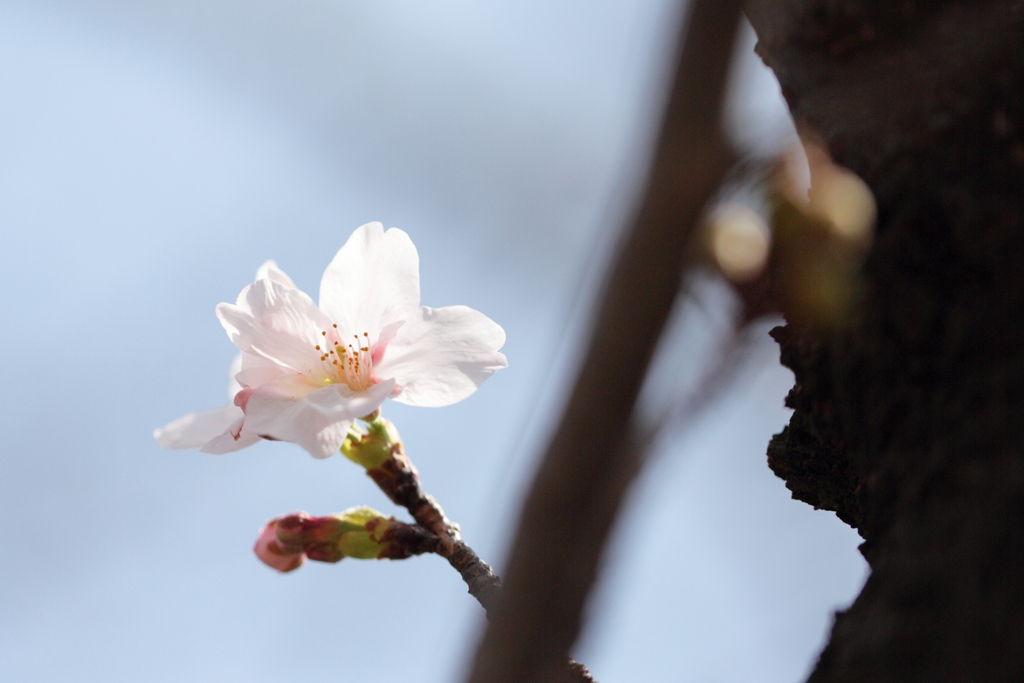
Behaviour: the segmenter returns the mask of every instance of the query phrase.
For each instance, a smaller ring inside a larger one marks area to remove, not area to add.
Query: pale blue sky
[[[278,576],[255,560],[250,547],[264,519],[300,508],[322,514],[362,504],[397,513],[357,467],[339,457],[317,462],[290,444],[264,443],[227,457],[161,450],[151,439],[152,429],[188,411],[223,403],[232,348],[212,313],[216,302],[233,299],[265,259],[273,257],[301,288],[315,292],[323,269],[354,227],[373,219],[406,229],[420,250],[425,305],[469,304],[505,326],[509,364],[468,401],[443,410],[387,406],[427,484],[483,556],[500,567],[521,491],[571,375],[595,277],[643,167],[675,5],[661,0],[622,2],[539,1],[347,2],[323,0],[150,0],[0,0],[0,241],[6,324],[0,327],[0,432],[0,528],[6,541],[0,566],[0,679],[5,681],[256,682],[324,678],[345,681],[455,682],[482,623],[481,612],[447,564],[435,556],[394,563],[345,561]],[[729,394],[685,437],[669,439],[631,497],[578,655],[603,683],[663,680],[778,683],[800,680],[817,653],[834,609],[850,601],[864,577],[855,534],[831,515],[794,502],[765,466],[764,445],[789,417],[781,402],[792,381],[762,325],[749,362]],[[767,150],[789,129],[776,85],[751,55],[748,35],[732,118],[737,139]],[[670,366],[687,378],[707,361],[731,305],[722,287],[707,284],[672,349]]]

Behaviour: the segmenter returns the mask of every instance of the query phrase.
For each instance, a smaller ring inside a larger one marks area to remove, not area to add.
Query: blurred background
[[[0,681],[270,681],[303,679],[432,683],[458,679],[482,629],[482,611],[447,564],[434,555],[398,562],[309,563],[294,574],[278,575],[255,560],[250,549],[263,520],[298,509],[324,514],[363,504],[398,514],[358,467],[340,457],[317,462],[295,445],[266,442],[227,456],[161,450],[151,430],[187,412],[224,404],[232,346],[212,313],[216,303],[233,300],[264,260],[273,257],[301,288],[315,295],[323,269],[354,228],[373,219],[408,231],[420,251],[424,305],[468,304],[506,328],[508,365],[467,401],[442,410],[386,405],[426,483],[480,554],[500,570],[522,493],[571,382],[597,281],[642,179],[681,7],[665,0],[439,0],[432,2],[313,0],[0,0],[0,230],[4,323],[0,328],[0,526]],[[752,331],[749,354],[729,387],[688,430],[668,429],[617,530],[576,656],[603,683],[661,680],[767,683],[802,680],[823,642],[834,610],[848,605],[866,576],[856,534],[830,514],[793,501],[765,464],[766,441],[789,419],[782,402],[793,376],[780,366],[769,320]],[[665,347],[651,396],[671,398],[686,393],[726,339],[736,304],[726,287],[709,277],[697,282]],[[746,154],[766,156],[793,142],[794,132],[774,79],[755,56],[749,28],[739,46],[728,118],[733,140]]]

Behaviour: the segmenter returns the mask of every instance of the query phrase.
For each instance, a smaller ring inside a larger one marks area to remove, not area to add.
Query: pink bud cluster
[[[395,544],[396,530],[406,526],[367,507],[357,507],[329,516],[317,517],[301,511],[270,520],[260,532],[254,550],[256,554],[264,563],[281,572],[291,571],[301,566],[306,559],[334,563],[346,557],[360,559],[401,558],[408,557],[410,551]]]

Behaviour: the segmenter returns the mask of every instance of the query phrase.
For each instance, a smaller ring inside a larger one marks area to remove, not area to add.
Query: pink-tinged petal
[[[390,324],[381,328],[376,341],[372,346],[372,352],[371,359],[374,364],[379,363],[386,351],[387,346],[396,335],[398,330],[405,324],[405,320],[401,320]]]
[[[402,320],[419,305],[419,261],[416,249],[408,235],[399,229],[392,228],[385,232],[380,223],[368,223],[355,231],[328,266],[322,278],[320,290],[320,307],[339,327],[339,331],[346,335],[369,333],[371,343],[376,344],[381,329]]]
[[[283,550],[276,537],[275,520],[271,520],[267,525],[260,529],[257,540],[254,547],[254,551],[258,558],[267,565],[276,570],[283,573],[291,571],[301,566],[306,559],[304,553],[289,553]]]
[[[235,377],[238,383],[242,386],[252,388],[258,387],[263,384],[273,381],[287,374],[295,374],[291,371],[283,368],[275,367],[264,367],[262,368],[250,368],[239,372]]]
[[[272,382],[263,384],[254,390],[248,399],[246,407],[246,430],[264,437],[298,444],[316,458],[326,458],[338,451],[354,419],[364,416],[375,411],[394,387],[394,382],[383,382],[360,392],[354,392],[344,385],[332,384],[318,387],[301,375],[288,375]]]
[[[239,391],[236,395],[232,403],[245,411],[248,399],[254,391],[253,389],[248,387]],[[235,433],[238,433],[237,429]]]
[[[217,315],[233,343],[243,352],[261,356],[281,366],[302,372],[314,372],[321,364],[315,346],[323,344],[322,331],[331,329],[331,323],[304,292],[267,279],[261,279],[243,289],[235,305],[223,303],[217,306]]]
[[[378,378],[395,378],[398,392],[391,397],[398,402],[416,406],[434,407],[449,405],[468,397],[495,371],[507,366],[507,359],[498,351],[505,342],[505,334],[502,328],[480,312],[464,306],[437,308],[422,307],[410,316],[387,347],[379,363],[375,363],[374,372]]]
[[[254,444],[261,440],[259,436],[244,428],[245,419],[244,415],[233,423],[226,432],[213,439],[201,448],[200,452],[211,454],[223,454],[236,451]]]
[[[195,448],[203,446],[215,438],[225,433],[234,422],[243,415],[242,410],[233,404],[218,408],[190,413],[154,431],[154,437],[158,444],[166,448],[179,449]]]
[[[256,280],[263,279],[269,279],[285,286],[295,289],[297,287],[290,278],[278,266],[275,260],[266,260],[258,269],[256,273]]]

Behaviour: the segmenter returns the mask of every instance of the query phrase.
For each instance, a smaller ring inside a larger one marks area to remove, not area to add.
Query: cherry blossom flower
[[[408,235],[395,227],[385,232],[380,223],[369,223],[357,229],[329,264],[321,281],[319,307],[270,261],[261,268],[256,281],[242,290],[235,304],[219,304],[217,314],[229,336],[242,353],[235,379],[239,387],[229,407],[187,415],[154,433],[160,444],[177,449],[202,445],[205,452],[226,452],[247,446],[261,438],[294,442],[316,457],[325,458],[338,451],[355,419],[372,414],[386,398],[416,406],[446,406],[470,396],[488,376],[508,364],[499,350],[506,340],[503,329],[484,315],[463,305],[435,308],[420,306],[418,253]]]

